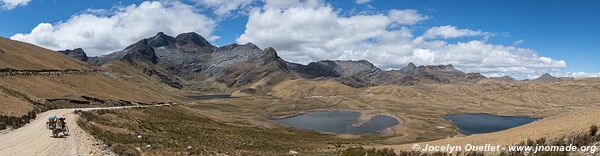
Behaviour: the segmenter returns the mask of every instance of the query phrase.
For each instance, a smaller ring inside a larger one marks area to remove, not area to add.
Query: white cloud
[[[595,73],[579,72],[566,72],[562,74],[561,75],[561,76],[566,77],[582,78],[583,77],[600,77],[600,71],[599,73]]]
[[[412,25],[416,24],[421,21],[429,19],[430,17],[419,14],[417,10],[411,9],[400,10],[394,9],[389,11],[389,17],[395,22],[399,24],[408,25]]]
[[[356,0],[355,2],[358,4],[365,4],[370,2],[372,0]]]
[[[2,8],[6,10],[11,10],[19,6],[25,6],[32,0],[1,0],[0,3]]]
[[[540,56],[535,50],[510,46],[490,44],[480,40],[474,40],[456,43],[447,43],[444,39],[468,36],[480,36],[487,37],[489,33],[467,29],[458,29],[453,26],[434,27],[420,36],[416,37],[408,26],[428,18],[414,10],[395,10],[382,14],[343,16],[329,5],[322,3],[311,3],[311,5],[304,5],[300,2],[292,4],[282,5],[285,7],[273,7],[268,3],[260,10],[255,10],[250,13],[245,32],[236,41],[240,43],[252,42],[262,47],[274,47],[284,59],[294,62],[303,63],[326,59],[345,59],[356,60],[365,59],[384,69],[404,67],[409,61],[420,65],[431,64],[454,64],[457,68],[469,72],[481,72],[486,75],[499,74],[507,74],[520,78],[527,78],[531,75],[538,76],[546,72],[554,72],[567,66],[566,61]]]
[[[459,29],[454,26],[448,25],[444,26],[434,27],[428,29],[423,35],[424,38],[430,39],[441,38],[445,39],[454,38],[464,37],[479,36],[487,35],[490,33],[486,33],[478,30],[477,31],[468,29]]]
[[[228,1],[222,0],[195,0],[198,4],[207,6],[211,7],[214,11],[215,14],[219,16],[224,16],[228,15],[233,11],[246,8],[256,0],[226,0]]]
[[[264,0],[264,4],[263,8],[265,9],[272,10],[276,10],[287,9],[291,7],[298,7],[309,8],[321,6],[325,3],[320,0]]]
[[[211,35],[216,24],[212,19],[205,16],[194,11],[192,7],[179,2],[153,1],[155,2],[144,2],[139,5],[132,5],[111,10],[112,13],[108,16],[104,15],[99,15],[88,12],[73,16],[65,22],[61,22],[56,24],[45,23],[41,23],[37,26],[28,34],[15,34],[10,39],[23,41],[31,43],[54,50],[69,49],[81,47],[91,56],[101,55],[122,49],[127,46],[141,39],[152,36],[161,31],[171,35],[187,32],[196,32],[211,40],[217,39],[217,36]]]
[[[512,44],[516,46],[517,46],[522,44],[524,41],[524,39],[520,39],[516,41]]]

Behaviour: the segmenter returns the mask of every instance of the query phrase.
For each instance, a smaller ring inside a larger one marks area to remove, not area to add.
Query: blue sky
[[[385,30],[389,32],[402,29],[410,30],[412,41],[432,27],[451,26],[460,30],[468,30],[484,32],[477,35],[430,39],[431,45],[435,41],[444,41],[448,46],[471,41],[483,41],[485,45],[523,48],[533,50],[536,55],[553,59],[558,65],[534,63],[520,70],[518,65],[512,66],[505,62],[498,62],[498,68],[482,67],[475,65],[458,65],[461,69],[493,75],[505,74],[525,78],[545,72],[568,76],[566,73],[581,72],[593,74],[600,73],[600,51],[600,36],[600,10],[598,1],[580,1],[552,0],[542,1],[504,0],[487,1],[471,0],[450,1],[440,0],[423,1],[419,0],[374,0],[361,4],[351,0],[320,1],[316,4],[309,3],[316,0],[297,1],[298,4],[278,8],[282,14],[295,8],[305,9],[314,13],[323,8],[330,8],[334,16],[339,19],[362,15],[369,16],[380,14],[387,16],[389,10],[415,10],[426,19],[418,20],[416,24],[387,24]],[[246,30],[254,25],[265,26],[254,22],[248,22],[249,18],[256,19],[261,18],[268,19],[268,1],[254,0],[240,0],[240,5],[228,10],[225,15],[216,11],[220,7],[227,4],[206,2],[206,0],[188,0],[180,4],[190,7],[193,12],[209,19],[209,23],[198,20],[201,26],[188,29],[193,31],[197,30],[201,34],[217,45],[224,45],[232,43],[250,41],[262,47],[273,46],[290,60],[341,59],[366,59],[383,68],[387,67],[394,68],[406,63],[412,58],[416,59],[417,64],[460,63],[468,64],[474,62],[465,58],[437,59],[450,57],[446,55],[449,48],[425,46],[415,46],[407,52],[399,51],[375,57],[373,51],[390,50],[364,47],[342,48],[331,48],[327,45],[305,44],[307,42],[295,42],[295,38],[283,37],[273,39],[269,37],[252,35],[262,33]],[[70,20],[75,16],[89,13],[88,9],[104,9],[108,14],[97,17],[111,17],[121,8],[133,5],[138,6],[144,2],[139,0],[127,1],[104,0],[100,1],[82,0],[75,1],[59,0],[32,0],[24,5],[20,5],[10,9],[4,8],[0,12],[0,35],[9,39],[18,33],[28,34],[41,23],[49,23],[55,27]],[[52,45],[44,46],[44,42],[32,35],[22,39],[51,49],[66,48],[77,48],[72,45]],[[435,59],[430,59],[417,54],[415,49],[434,51]],[[364,43],[368,40],[379,40],[380,36],[370,36],[369,39],[350,41],[355,44]],[[398,56],[400,61],[396,63],[381,57]],[[176,33],[181,26],[173,26],[171,30],[164,31]],[[261,27],[261,29],[281,30],[283,27]],[[522,50],[507,50],[507,53],[522,53]],[[133,35],[132,40],[142,39],[140,35]],[[310,21],[298,25],[316,23],[321,21]],[[315,46],[321,46],[315,51],[324,51],[320,53],[313,52]],[[271,42],[274,40],[289,40],[289,42]],[[560,60],[566,62],[566,66],[561,67]],[[490,53],[482,49],[480,54]],[[119,49],[126,45],[116,44]],[[349,51],[353,52],[351,56],[345,54]],[[462,53],[453,51],[454,56]],[[185,17],[176,20],[187,20]],[[488,38],[485,34],[493,34]],[[303,47],[296,47],[300,43]],[[341,51],[336,53],[328,51]],[[295,44],[287,45],[283,43]],[[370,56],[374,56],[371,61]]]

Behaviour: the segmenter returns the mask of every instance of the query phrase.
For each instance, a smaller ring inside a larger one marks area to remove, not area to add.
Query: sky
[[[544,73],[549,73],[555,76],[584,77],[600,77],[600,45],[600,8],[600,1],[576,0],[548,0],[544,1],[522,0],[458,0],[454,1],[438,0],[234,0],[227,1],[217,0],[148,1],[136,0],[76,0],[0,0],[0,36],[30,43],[54,50],[82,48],[91,56],[103,55],[120,50],[136,41],[153,36],[159,31],[173,36],[186,32],[196,32],[217,46],[235,43],[244,44],[250,41],[262,48],[274,47],[285,60],[300,63],[329,59],[354,60],[366,60],[383,69],[399,69],[411,62],[420,65],[452,64],[457,68],[466,72],[479,72],[487,76],[511,76],[521,79],[535,78]]]

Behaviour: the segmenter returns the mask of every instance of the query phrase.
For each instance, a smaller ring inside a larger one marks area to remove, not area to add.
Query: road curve
[[[37,118],[30,123],[20,128],[0,134],[0,156],[17,156],[58,155],[105,155],[110,153],[104,153],[100,145],[94,140],[92,136],[87,133],[76,124],[76,122],[80,117],[73,111],[78,110],[87,111],[101,109],[115,109],[137,107],[141,106],[126,106],[124,107],[85,108],[67,109],[60,109],[47,111],[40,114],[39,113]],[[70,135],[62,137],[56,138],[53,137],[50,130],[46,129],[46,125],[47,117],[53,115],[66,117],[67,126],[70,128]]]

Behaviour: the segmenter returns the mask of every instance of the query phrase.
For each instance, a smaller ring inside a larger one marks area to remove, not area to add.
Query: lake
[[[481,114],[458,114],[444,115],[443,118],[451,121],[454,126],[458,128],[460,133],[467,135],[485,133],[494,132],[504,130],[515,127],[527,124],[532,122],[538,120],[537,118],[532,118],[524,116],[498,116],[498,115],[479,113]]]
[[[359,126],[353,126],[353,124],[357,123],[357,120],[361,113],[349,111],[318,111],[316,112],[311,112],[297,116],[286,118],[281,119],[277,119],[276,122],[293,127],[303,129],[314,130],[323,133],[348,134],[354,134],[375,133],[388,128],[392,127],[400,123],[398,120],[389,116],[382,115],[378,115],[374,116],[371,120]]]

